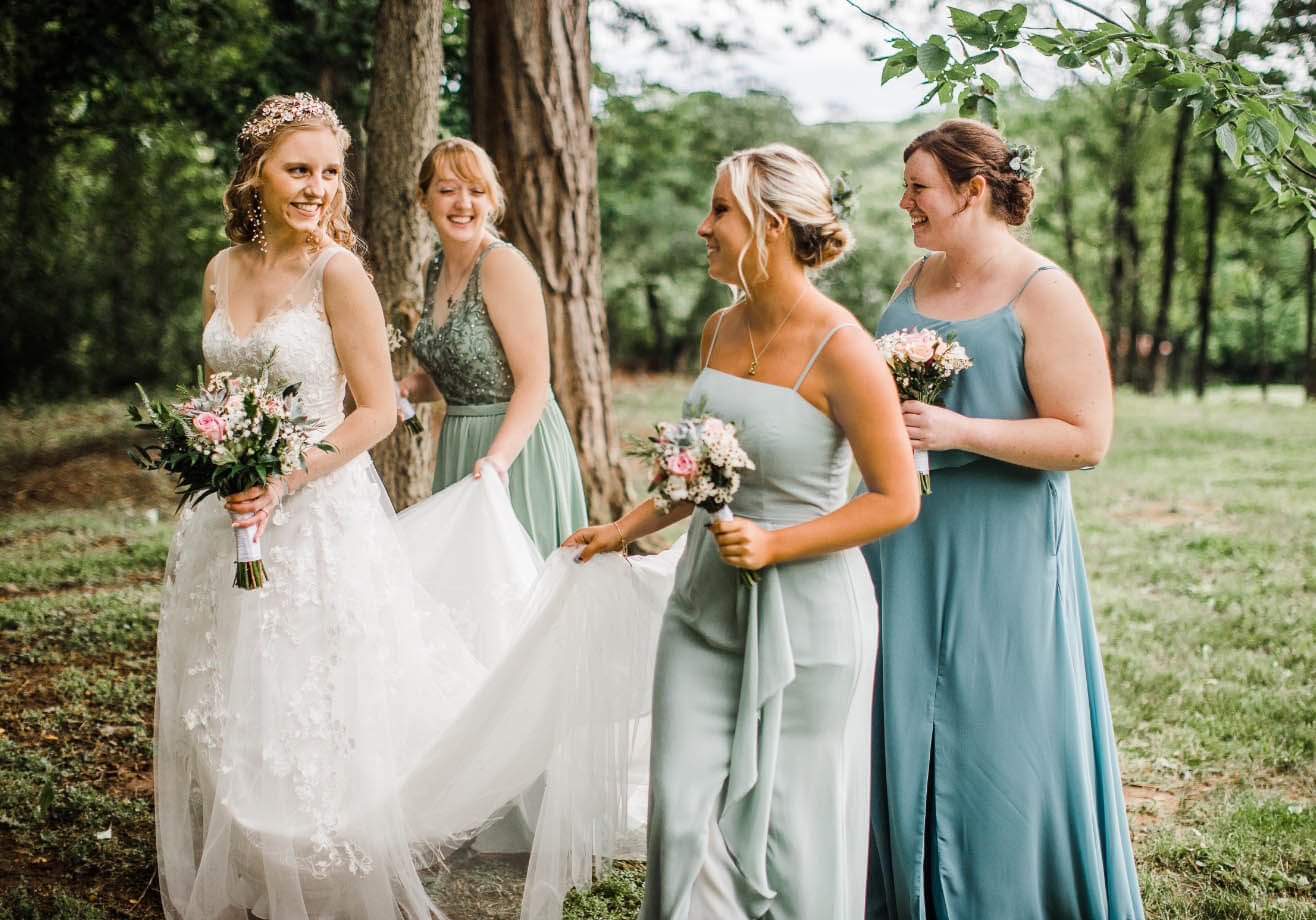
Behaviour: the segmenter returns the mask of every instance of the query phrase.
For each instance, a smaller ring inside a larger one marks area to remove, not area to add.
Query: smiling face
[[[477,179],[463,178],[446,169],[438,172],[420,194],[421,205],[429,216],[445,246],[455,242],[478,240],[484,235],[489,214],[494,205],[490,191],[486,184]]]
[[[266,156],[260,171],[260,193],[265,212],[266,234],[278,233],[281,225],[293,231],[319,237],[328,214],[342,193],[342,152],[334,132],[327,128],[308,128],[288,132],[275,143]]]
[[[905,190],[898,205],[910,215],[915,245],[923,249],[936,251],[945,250],[954,238],[960,216],[964,213],[966,195],[954,187],[937,159],[925,149],[918,149],[905,162],[904,177]]]
[[[725,171],[719,177],[713,189],[709,213],[697,229],[698,234],[706,243],[709,275],[716,280],[744,288],[748,279],[741,277],[741,270],[750,271],[754,260],[748,257],[753,238],[750,222],[733,198],[729,178]],[[742,253],[747,257],[741,261]]]

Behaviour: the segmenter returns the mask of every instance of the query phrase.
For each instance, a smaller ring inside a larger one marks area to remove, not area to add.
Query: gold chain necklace
[[[756,376],[761,355],[766,352],[779,333],[790,318],[796,308],[811,287],[807,282],[787,312],[785,316],[765,343],[761,351],[756,349],[752,334],[750,319],[746,316],[746,330],[752,356],[752,360],[747,372],[750,377]]]
[[[972,272],[966,275],[966,280],[978,276],[976,275],[1001,253],[998,251],[990,256],[975,267]],[[943,266],[953,282],[954,288],[958,290],[962,285],[961,281],[950,268],[949,259],[944,256],[943,261]]]
[[[464,272],[458,285],[452,288],[446,300],[447,310],[450,314],[455,299],[463,292],[478,259],[479,259],[479,251],[476,256]],[[449,260],[445,257],[441,271],[446,272],[450,281],[452,277]]]

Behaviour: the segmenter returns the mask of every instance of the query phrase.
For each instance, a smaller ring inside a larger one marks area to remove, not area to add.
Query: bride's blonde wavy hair
[[[281,139],[295,131],[319,128],[330,129],[344,155],[349,148],[352,138],[328,104],[305,93],[290,95],[275,95],[263,100],[247,119],[237,138],[239,163],[222,199],[226,215],[226,237],[235,244],[255,242],[259,178],[261,171],[271,152]],[[349,202],[352,185],[345,161],[337,193],[323,210],[320,222],[320,233],[361,257],[365,248],[351,228]]]
[[[733,198],[750,223],[751,239],[737,256],[737,271],[744,292],[750,290],[744,271],[745,256],[753,249],[759,276],[766,276],[768,255],[765,231],[773,221],[783,221],[790,229],[793,255],[807,270],[814,271],[840,258],[853,244],[852,232],[837,218],[832,200],[830,183],[822,169],[812,157],[789,144],[776,143],[735,152],[721,161],[717,168],[717,176],[727,175]]]

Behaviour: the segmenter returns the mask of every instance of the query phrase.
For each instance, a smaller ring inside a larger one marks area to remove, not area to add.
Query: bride
[[[239,166],[224,196],[231,247],[214,256],[205,272],[203,349],[207,371],[252,374],[272,355],[271,377],[301,383],[300,395],[333,452],[311,450],[306,470],[183,512],[171,546],[161,601],[155,755],[158,866],[165,916],[187,920],[386,920],[437,916],[416,871],[466,839],[556,759],[578,757],[584,744],[603,751],[610,776],[626,775],[627,722],[646,702],[623,697],[634,674],[617,674],[603,714],[570,703],[574,680],[599,681],[591,642],[629,643],[639,661],[651,656],[651,623],[632,617],[591,624],[591,578],[613,578],[610,591],[647,591],[660,601],[668,575],[653,564],[625,572],[549,562],[549,573],[515,516],[495,477],[461,483],[397,519],[366,452],[395,424],[394,395],[383,316],[348,223],[343,155],[350,139],[329,105],[300,92],[263,101],[238,134]],[[626,790],[608,787],[598,771],[559,770],[547,790],[526,898],[547,916],[568,884],[588,876],[593,856],[624,831]],[[232,588],[233,527],[254,526],[270,578],[266,587],[249,591]],[[491,625],[527,638],[492,676],[469,652],[474,635]],[[356,405],[345,417],[341,405],[349,385]],[[533,581],[541,601],[524,601]],[[235,524],[229,512],[253,516]],[[558,645],[566,654],[537,654]]]

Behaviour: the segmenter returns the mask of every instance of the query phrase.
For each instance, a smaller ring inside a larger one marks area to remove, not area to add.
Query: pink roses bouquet
[[[158,432],[161,443],[136,449],[135,462],[146,470],[162,469],[176,475],[180,509],[187,503],[195,505],[209,494],[230,495],[268,482],[270,477],[305,467],[304,452],[312,446],[328,451],[336,449],[327,442],[312,443],[312,433],[318,422],[305,416],[297,393],[299,385],[268,380],[268,361],[256,378],[217,373],[204,383],[199,367],[197,392],[179,388],[184,398],[179,403],[152,402],[139,384],[145,412],[130,404],[127,411],[139,428]],[[261,587],[268,578],[252,527],[236,528],[237,548],[235,587],[250,589]]]
[[[663,422],[655,425],[656,434],[645,441],[632,437],[632,447],[627,453],[645,460],[651,467],[649,491],[655,494],[654,503],[658,511],[666,514],[676,502],[688,502],[708,511],[721,520],[730,520],[732,516],[728,506],[741,483],[741,470],[752,470],[756,467],[736,439],[736,425],[707,414],[699,414],[676,422]],[[758,573],[742,570],[741,578],[747,585],[758,581]]]
[[[951,387],[953,375],[971,366],[972,362],[962,345],[955,342],[955,333],[944,339],[933,330],[915,328],[889,333],[877,338],[876,342],[894,377],[901,400],[916,400],[932,405],[943,405],[945,392]],[[926,450],[915,449],[914,454],[922,494],[931,494],[929,458]]]

